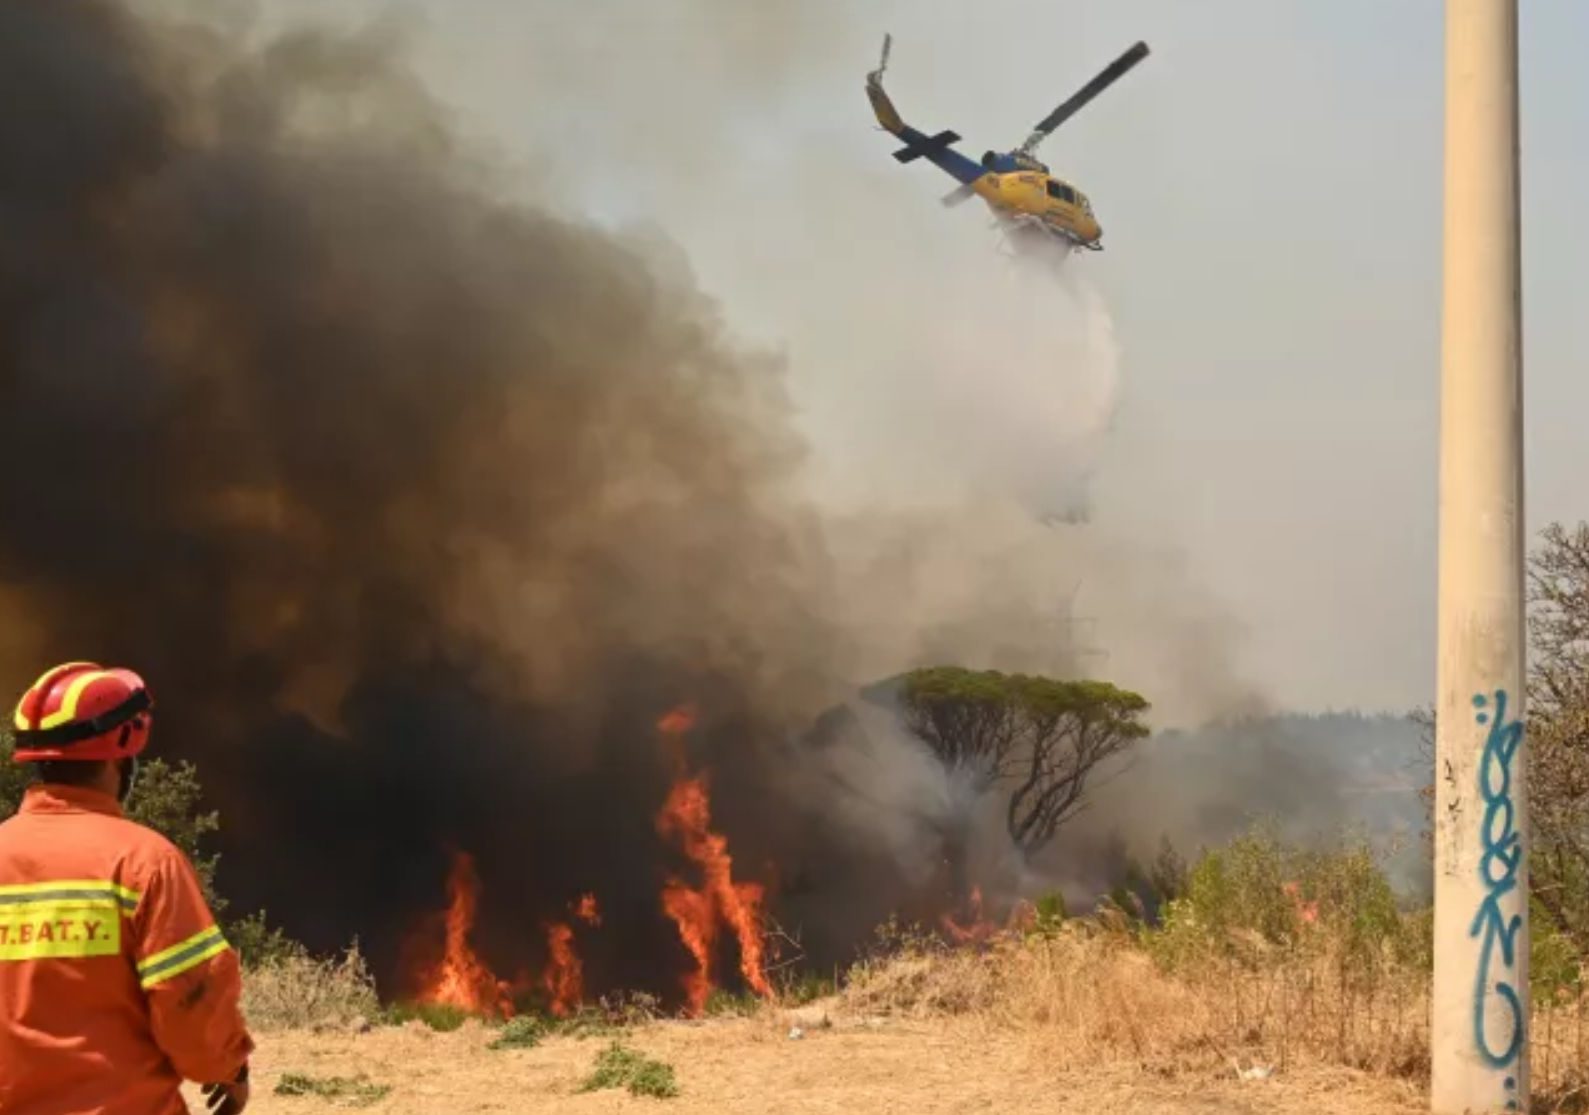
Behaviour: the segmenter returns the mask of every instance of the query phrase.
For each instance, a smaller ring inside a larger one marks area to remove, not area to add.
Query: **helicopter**
[[[1057,177],[1033,153],[1053,131],[1149,54],[1147,43],[1138,41],[1035,126],[1021,146],[1004,154],[989,150],[978,162],[951,148],[961,137],[950,129],[929,136],[905,124],[883,87],[882,78],[889,62],[891,35],[885,34],[880,65],[866,76],[866,91],[879,124],[905,144],[893,153],[896,160],[905,164],[924,157],[961,183],[941,200],[946,207],[953,207],[979,195],[1007,231],[1015,235],[1055,238],[1068,250],[1075,248],[1100,251],[1102,231],[1089,199],[1073,185]]]

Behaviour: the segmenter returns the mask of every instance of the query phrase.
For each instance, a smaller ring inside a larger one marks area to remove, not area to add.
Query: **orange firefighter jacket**
[[[95,791],[57,785],[35,785],[28,790],[18,815],[0,825],[0,1115],[184,1115],[188,1110],[179,1090],[184,1078],[203,1083],[233,1081],[254,1047],[240,1011],[240,967],[208,908],[192,865],[166,838],[126,819],[113,798]]]

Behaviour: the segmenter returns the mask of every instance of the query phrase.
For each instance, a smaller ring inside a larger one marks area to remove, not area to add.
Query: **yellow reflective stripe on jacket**
[[[142,987],[147,989],[181,974],[227,950],[229,946],[218,926],[212,925],[180,943],[140,961],[137,966]]]
[[[135,911],[141,899],[140,893],[106,880],[65,879],[29,884],[0,885],[0,908],[23,902],[28,902],[108,898],[116,902],[128,915]]]

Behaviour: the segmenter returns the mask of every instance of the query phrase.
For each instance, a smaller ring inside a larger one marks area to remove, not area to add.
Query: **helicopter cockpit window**
[[[1047,183],[1047,190],[1049,195],[1054,198],[1070,204],[1076,204],[1076,196],[1071,187],[1050,179]]]

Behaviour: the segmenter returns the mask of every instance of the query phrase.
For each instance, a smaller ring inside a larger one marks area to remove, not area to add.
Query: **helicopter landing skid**
[[[995,217],[993,226],[1003,232],[1007,242],[1014,248],[1018,248],[1022,242],[1035,242],[1058,247],[1067,253],[1080,249],[1091,251],[1102,251],[1102,244],[1096,241],[1083,241],[1037,218],[1025,215],[1016,217]]]

